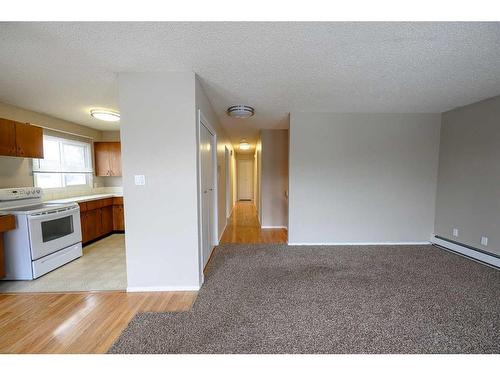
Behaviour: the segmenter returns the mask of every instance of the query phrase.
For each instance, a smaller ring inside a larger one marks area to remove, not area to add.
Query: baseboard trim
[[[226,218],[228,221],[233,213],[234,207],[235,207],[235,203],[233,202],[229,215],[229,216],[226,217]]]
[[[261,226],[262,229],[287,229],[287,226]]]
[[[218,246],[219,245],[221,240],[223,236],[225,231],[227,228],[229,222],[229,218],[226,218],[224,227],[220,233],[219,232],[218,243],[214,246]]]
[[[500,258],[487,254],[464,245],[449,241],[445,239],[439,238],[434,235],[431,238],[431,242],[435,245],[445,250],[453,252],[466,257],[484,264],[492,266],[496,268],[500,268]]]
[[[168,291],[176,292],[179,291],[179,292],[186,291],[198,291],[200,288],[200,286],[152,286],[150,287],[127,287],[126,291],[129,292],[147,292]]]
[[[227,222],[226,220],[226,224],[223,229],[220,233],[218,239],[218,243],[214,246],[218,246],[220,243],[222,237],[227,227]]]
[[[428,245],[432,243],[428,241],[422,241],[420,242],[344,242],[322,243],[293,243],[289,242],[288,245],[295,246],[379,246],[402,245]]]

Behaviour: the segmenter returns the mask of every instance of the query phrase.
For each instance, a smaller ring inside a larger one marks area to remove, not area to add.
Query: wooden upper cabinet
[[[36,158],[43,158],[43,129],[39,127],[6,119],[0,119],[0,155]]]
[[[121,143],[119,142],[110,142],[108,151],[109,153],[110,167],[110,171],[112,176],[122,176],[122,172],[121,151]]]
[[[17,156],[16,144],[15,127],[15,122],[11,120],[4,119],[0,119],[0,155],[9,156]]]
[[[120,142],[94,142],[94,150],[95,168],[95,172],[96,176],[122,176],[121,159],[121,146]]]
[[[110,171],[110,167],[107,142],[94,142],[94,152],[95,168],[95,172],[96,176],[108,176]]]
[[[39,158],[43,158],[43,129],[39,127],[27,124],[16,122],[16,139],[17,155],[21,157]]]

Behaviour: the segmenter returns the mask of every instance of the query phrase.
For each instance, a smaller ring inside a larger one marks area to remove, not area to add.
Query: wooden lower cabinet
[[[124,226],[124,210],[123,205],[114,205],[113,208],[113,230],[118,231],[122,231],[125,229]]]
[[[85,216],[83,228],[82,227],[82,242],[87,242],[93,240],[101,235],[99,232],[98,227],[101,227],[100,220],[100,216],[99,209],[96,209],[85,212]],[[83,241],[83,238],[85,238],[85,241]]]
[[[80,209],[80,217],[81,227],[82,239],[82,243],[85,243],[89,241],[88,238],[88,232],[85,228],[86,222],[87,224],[86,217],[86,212]]]
[[[123,206],[123,201],[115,202],[122,204],[115,205],[113,199],[108,198],[106,199],[102,199],[79,203],[80,207],[80,212],[82,236],[82,242],[85,244],[95,239],[111,233],[114,231],[124,231]]]
[[[113,231],[113,206],[109,205],[111,206],[107,206],[100,209],[101,213],[101,231],[102,235],[109,233]]]
[[[3,233],[7,231],[12,230],[16,228],[16,221],[14,215],[0,215],[0,279],[5,277],[5,261],[4,257],[3,238]]]

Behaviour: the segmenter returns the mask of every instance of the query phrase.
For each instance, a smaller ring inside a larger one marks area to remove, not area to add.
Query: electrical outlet
[[[454,237],[458,237],[458,234],[459,232],[457,228],[453,228],[452,233]]]
[[[481,239],[481,245],[486,246],[488,245],[488,237],[484,236],[482,236]]]

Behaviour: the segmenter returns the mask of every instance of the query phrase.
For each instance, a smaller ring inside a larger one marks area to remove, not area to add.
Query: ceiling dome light
[[[247,141],[243,139],[240,143],[239,145],[239,149],[242,150],[248,150],[250,149],[250,145]]]
[[[93,118],[109,122],[116,122],[120,120],[120,114],[117,112],[108,110],[98,109],[90,109],[90,114]]]
[[[254,108],[244,105],[236,105],[229,107],[227,110],[227,114],[232,117],[237,118],[248,118],[254,115]]]

